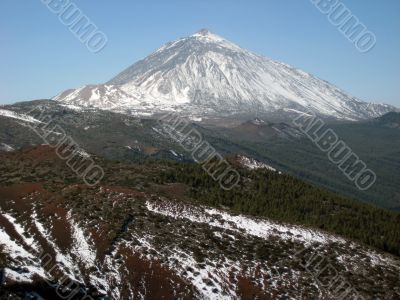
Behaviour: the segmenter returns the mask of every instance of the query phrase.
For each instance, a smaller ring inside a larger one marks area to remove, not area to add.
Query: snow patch
[[[242,166],[246,167],[246,168],[251,170],[262,169],[267,169],[272,171],[276,171],[276,169],[264,163],[258,161],[252,158],[251,158],[244,156],[240,156],[239,154],[238,159]]]
[[[1,143],[0,146],[0,150],[2,150],[6,152],[11,152],[15,150],[13,147],[4,143]]]
[[[13,111],[4,109],[0,109],[0,116],[2,116],[6,117],[23,121],[30,123],[42,123],[42,122],[30,116],[25,114],[21,114]]]
[[[268,239],[273,236],[279,237],[280,239],[298,241],[303,242],[306,246],[316,242],[326,244],[335,242],[340,243],[346,243],[344,239],[327,234],[297,226],[280,224],[265,220],[258,219],[240,215],[235,216],[220,210],[202,207],[189,207],[173,203],[160,203],[147,201],[146,204],[148,210],[159,214],[175,218],[186,219],[196,223],[205,223],[210,226],[233,231],[259,237],[264,239]]]
[[[89,237],[82,229],[73,219],[70,211],[67,215],[67,219],[71,225],[73,242],[72,249],[72,253],[76,256],[78,260],[84,264],[87,269],[91,268],[91,267],[95,266],[96,256],[96,251],[93,246],[88,243]]]
[[[35,240],[34,237],[30,236],[29,235],[26,231],[23,226],[20,225],[12,215],[6,213],[2,213],[2,214],[13,226],[16,231],[24,241],[26,245],[27,245],[38,252],[40,251],[39,246]]]

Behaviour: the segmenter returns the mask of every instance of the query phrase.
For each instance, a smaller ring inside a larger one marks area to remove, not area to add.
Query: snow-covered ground
[[[23,121],[30,123],[40,123],[42,122],[28,115],[24,114],[17,113],[13,111],[4,109],[0,109],[0,116],[2,116],[18,120]]]
[[[216,228],[226,229],[259,237],[264,239],[268,239],[272,236],[278,237],[284,240],[291,240],[300,241],[307,245],[310,245],[315,242],[322,243],[330,243],[334,242],[341,243],[346,243],[344,239],[309,229],[298,226],[280,224],[265,220],[258,219],[240,215],[235,216],[223,211],[211,208],[207,208],[187,207],[180,204],[169,203],[163,204],[147,201],[147,209],[156,213],[175,218],[184,218],[197,223],[204,223]]]
[[[23,239],[26,245],[30,247],[39,253],[40,249],[39,246],[33,237],[29,235],[29,234],[23,226],[17,222],[17,221],[11,214],[3,213],[0,210],[0,214],[1,214],[11,223],[16,231]]]
[[[66,275],[77,282],[91,284],[101,293],[111,295],[111,299],[120,299],[127,289],[131,295],[146,297],[146,290],[129,285],[126,278],[139,275],[125,263],[131,254],[150,265],[148,275],[140,274],[142,280],[147,276],[152,276],[152,263],[156,264],[194,287],[197,299],[239,299],[239,280],[249,280],[269,297],[279,299],[300,299],[305,279],[312,287],[314,279],[299,269],[291,267],[297,253],[296,248],[306,252],[317,248],[320,254],[329,253],[343,269],[350,273],[359,272],[359,266],[387,270],[400,270],[400,263],[395,259],[334,235],[300,226],[295,226],[243,215],[233,214],[224,210],[170,201],[165,198],[135,201],[140,208],[134,218],[132,224],[105,254],[100,260],[92,232],[93,226],[77,219],[78,215],[69,209],[65,217],[66,225],[65,234],[70,236],[71,242],[67,250],[62,250],[59,241],[60,237],[54,238],[53,218],[45,219],[39,216],[39,208],[34,204],[29,220],[22,221],[13,210],[0,212],[18,234],[18,238],[10,236],[5,229],[0,226],[0,249],[12,258],[12,262],[5,270],[5,282],[31,283],[35,275],[45,278],[52,278],[42,267],[38,258],[44,242],[51,246],[55,257],[53,263]],[[99,192],[104,194],[104,201],[112,203],[121,203],[127,200],[127,195],[121,192],[114,192],[107,188],[99,188]],[[260,258],[254,254],[260,245],[266,246],[268,255],[278,252],[282,260]],[[167,225],[168,236],[159,233],[155,223]],[[317,298],[323,297],[325,291],[316,285],[312,294]],[[205,245],[200,259],[196,250],[201,249],[200,245]],[[214,238],[203,241],[200,237],[204,234]],[[254,247],[252,253],[248,253],[249,246]],[[56,214],[57,221],[62,216]],[[33,230],[36,235],[30,235]],[[147,284],[143,281],[143,288]]]
[[[252,158],[251,158],[244,156],[239,155],[238,158],[239,163],[246,168],[251,169],[249,170],[262,169],[267,169],[272,171],[276,171],[276,169],[264,163],[258,161]]]
[[[361,256],[366,256],[370,258],[372,264],[383,266],[394,265],[394,261],[388,255],[387,257],[372,250],[364,249],[360,249],[358,244],[337,236],[314,229],[309,229],[304,227],[278,223],[262,219],[241,215],[234,215],[222,210],[204,207],[199,207],[184,205],[180,203],[147,201],[146,204],[148,210],[153,212],[159,214],[177,219],[186,219],[196,223],[203,223],[216,228],[228,230],[239,233],[259,237],[267,240],[272,237],[276,237],[283,240],[300,242],[307,247],[311,246],[316,243],[323,245],[328,245],[332,243],[338,244],[355,249],[356,247],[358,254],[351,259],[355,261],[359,260]]]
[[[4,281],[6,282],[11,281],[24,283],[28,283],[32,282],[34,276],[39,276],[42,278],[47,278],[47,275],[45,271],[41,266],[36,256],[28,251],[24,246],[7,234],[7,232],[0,226],[0,247],[2,247],[4,252],[11,257],[14,262],[18,262],[18,265],[14,266],[10,264],[4,271]],[[28,237],[26,232],[22,225],[18,224],[15,219],[11,215],[0,212],[13,226],[24,242],[29,246],[37,247],[36,243],[32,239]],[[14,267],[20,270],[23,266],[23,272],[18,272],[12,269]]]
[[[16,150],[11,146],[9,145],[4,143],[0,143],[0,150],[7,151],[5,152],[10,152]]]
[[[95,267],[96,255],[96,250],[93,245],[93,243],[90,239],[90,235],[84,232],[83,230],[75,220],[73,219],[70,211],[67,216],[67,220],[69,221],[72,231],[73,244],[72,245],[72,253],[76,256],[77,260],[84,264],[86,269],[91,269],[89,268]]]

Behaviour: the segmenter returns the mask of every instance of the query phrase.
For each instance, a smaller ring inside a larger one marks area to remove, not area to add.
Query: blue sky
[[[0,103],[13,103],[19,101],[48,98],[66,89],[78,87],[85,84],[105,82],[136,61],[146,56],[164,43],[193,33],[202,28],[206,28],[252,51],[300,68],[332,83],[365,101],[390,103],[400,107],[400,0],[377,1],[373,0],[342,0],[351,10],[377,37],[377,44],[370,52],[362,54],[347,40],[309,0],[189,0],[103,1],[97,0],[73,1],[108,37],[108,44],[99,54],[90,53],[40,0],[2,0],[0,6]]]

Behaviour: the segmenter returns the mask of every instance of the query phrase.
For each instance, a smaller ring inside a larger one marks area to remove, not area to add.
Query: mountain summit
[[[65,103],[87,107],[91,106],[103,109],[142,114],[150,114],[167,110],[173,110],[200,116],[210,115],[224,116],[247,113],[306,112],[311,110],[320,115],[342,119],[354,120],[375,117],[397,109],[388,105],[366,103],[355,98],[329,83],[301,70],[253,53],[205,29],[203,29],[193,35],[167,43],[150,55],[132,65],[103,85],[88,85],[75,90],[69,90],[57,95],[54,99]]]
[[[206,28],[200,30],[195,34],[197,34],[205,36],[209,35],[212,33]]]

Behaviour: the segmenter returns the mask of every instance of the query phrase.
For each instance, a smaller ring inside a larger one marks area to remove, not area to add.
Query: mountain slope
[[[384,126],[390,128],[400,128],[400,113],[398,112],[390,112],[376,119],[371,121],[373,123],[380,124],[378,125]]]
[[[76,291],[76,300],[88,295],[95,299],[341,299],[349,299],[358,295],[364,299],[395,299],[399,296],[398,275],[400,268],[399,258],[333,234],[303,226],[295,225],[234,213],[230,210],[197,204],[188,191],[193,190],[211,194],[201,186],[209,179],[199,172],[200,167],[162,162],[146,164],[125,164],[95,159],[105,170],[106,175],[100,185],[88,188],[56,155],[51,147],[39,146],[12,153],[1,153],[0,194],[0,300],[3,292],[17,294],[27,300],[38,294],[45,299],[65,299]],[[332,198],[332,206],[323,195],[318,195],[317,202],[326,203],[327,214],[352,222],[354,214],[364,219],[367,227],[376,224],[377,236],[385,242],[395,233],[388,226],[395,227],[394,214],[362,205],[353,206],[348,200]],[[282,175],[270,170],[249,171],[237,166],[244,178],[240,190],[249,190],[249,195],[257,194],[250,188],[257,182],[265,182],[266,175],[275,183]],[[185,184],[168,173],[184,178],[197,177],[197,187],[189,181]],[[312,202],[301,209],[305,213],[320,213]],[[282,187],[273,183],[265,195],[274,196]],[[355,222],[345,227],[356,230],[364,229]],[[280,209],[286,214],[295,212],[283,204]],[[308,196],[314,188],[303,186],[305,192]],[[291,202],[296,205],[307,204],[300,199]],[[289,178],[285,177],[282,182],[287,182]]]
[[[132,112],[151,113],[162,110],[177,110],[200,116],[214,115],[251,114],[258,112],[274,112],[280,110],[295,110],[303,111],[312,110],[321,115],[344,119],[359,119],[375,117],[396,109],[391,106],[365,103],[351,96],[329,83],[301,70],[250,52],[206,30],[202,30],[194,35],[171,42],[163,46],[152,54],[123,71],[104,85],[85,86],[76,90],[68,90],[58,95],[53,99],[71,104]]]
[[[398,185],[400,179],[399,166],[400,132],[397,127],[396,114],[390,114],[381,118],[368,121],[331,124],[332,129],[377,173],[378,179],[372,188],[367,191],[359,191],[321,151],[314,145],[297,129],[285,123],[274,123],[257,119],[226,127],[228,118],[221,119],[218,125],[191,123],[192,127],[200,132],[204,140],[208,141],[221,155],[240,154],[258,159],[285,173],[291,174],[338,193],[393,210],[400,211],[400,196]],[[135,161],[148,158],[160,158],[181,161],[192,161],[191,153],[186,151],[178,142],[159,133],[160,126],[155,119],[132,116],[98,109],[81,108],[49,100],[41,100],[0,107],[0,150],[9,151],[31,145],[39,145],[45,142],[26,126],[35,121],[28,112],[34,109],[41,109],[86,151],[106,158],[127,161]]]

